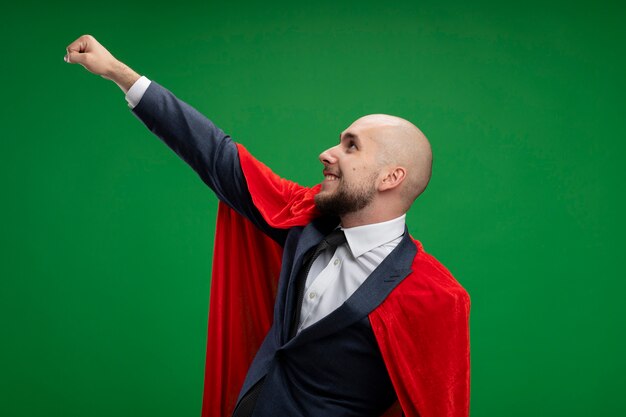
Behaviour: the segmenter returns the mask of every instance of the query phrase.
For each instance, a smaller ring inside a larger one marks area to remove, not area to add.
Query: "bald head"
[[[379,159],[381,166],[391,167],[396,166],[403,167],[406,171],[406,178],[400,186],[401,194],[407,209],[413,202],[425,189],[430,179],[432,171],[432,150],[429,142],[423,133],[412,123],[399,117],[382,114],[371,114],[358,119],[350,126],[367,132],[369,137],[379,145]]]

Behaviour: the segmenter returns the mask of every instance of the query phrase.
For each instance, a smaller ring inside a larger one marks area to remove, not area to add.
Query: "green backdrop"
[[[63,62],[64,47],[83,33],[93,34],[122,61],[168,88],[203,112],[281,175],[311,186],[322,179],[318,152],[336,143],[339,132],[362,114],[384,112],[412,119],[430,137],[435,153],[434,180],[407,217],[413,235],[453,272],[472,297],[472,416],[617,416],[626,408],[623,251],[624,169],[625,6],[617,2],[417,2],[323,2],[299,6],[290,2],[180,2],[21,3],[2,6],[2,93],[0,167],[2,186],[0,254],[0,416],[200,416],[207,315],[216,199],[199,178],[132,115],[116,85]]]

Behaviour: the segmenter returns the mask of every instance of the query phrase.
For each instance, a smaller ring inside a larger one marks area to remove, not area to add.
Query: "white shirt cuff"
[[[130,108],[133,109],[140,101],[151,82],[149,79],[142,75],[130,88],[127,93],[125,97],[127,101]]]

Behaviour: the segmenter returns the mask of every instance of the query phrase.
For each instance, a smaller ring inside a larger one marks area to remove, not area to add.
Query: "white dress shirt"
[[[301,311],[298,332],[315,323],[342,305],[358,288],[399,243],[404,233],[406,214],[394,219],[379,223],[349,228],[342,228],[346,237],[346,243],[339,245],[333,253],[327,250],[321,253],[312,265],[307,277]],[[142,75],[131,87],[126,94],[126,99],[130,108],[134,108],[138,104],[152,81]]]
[[[342,305],[358,288],[399,243],[404,233],[406,214],[384,222],[349,228],[342,228],[346,237],[346,243],[338,246],[334,253],[327,251],[322,252],[314,262],[307,277],[301,311],[298,332],[315,323]]]

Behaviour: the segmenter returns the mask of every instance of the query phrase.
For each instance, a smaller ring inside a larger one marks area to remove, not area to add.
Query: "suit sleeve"
[[[288,231],[272,227],[265,221],[253,202],[241,168],[237,146],[224,132],[191,106],[174,96],[171,92],[152,81],[141,100],[132,111],[147,127],[186,162],[215,193],[220,200],[248,219],[276,242],[283,245]]]

